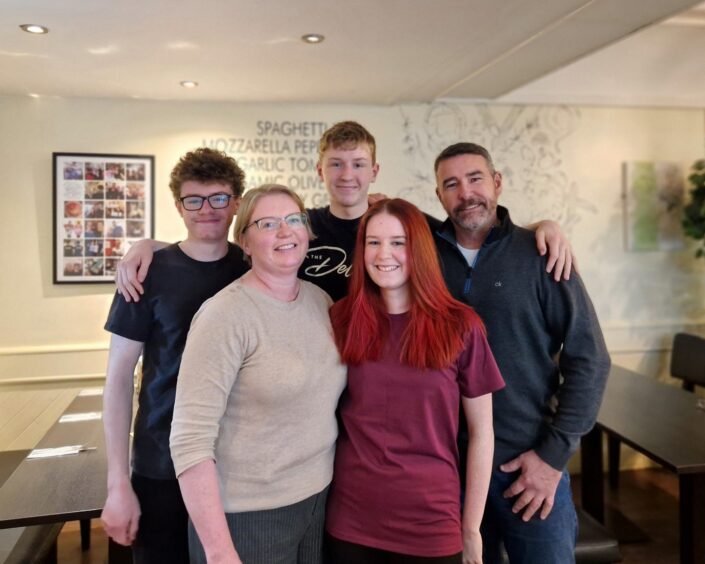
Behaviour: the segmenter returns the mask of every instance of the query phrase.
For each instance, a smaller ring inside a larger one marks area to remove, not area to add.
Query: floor
[[[633,542],[620,542],[620,549],[625,564],[679,564],[678,533],[678,481],[675,475],[664,469],[651,469],[626,471],[620,472],[620,484],[618,489],[612,490],[605,483],[605,508],[609,518],[610,509],[619,509],[622,515],[628,519],[648,536],[645,540]],[[580,477],[572,479],[574,492],[579,491]]]
[[[642,542],[622,544],[620,548],[625,564],[678,564],[678,536],[677,529],[678,509],[677,505],[678,483],[674,475],[659,469],[649,469],[622,472],[619,490],[611,491],[606,487],[606,507],[619,507],[624,514],[648,534],[649,539]],[[93,520],[91,549],[85,553],[80,550],[80,535],[78,523],[68,523],[59,537],[58,560],[59,564],[103,564],[107,559],[107,540],[98,522]],[[578,476],[573,481],[574,489],[578,491],[580,480]]]
[[[66,524],[58,538],[57,555],[58,564],[103,564],[107,562],[108,544],[107,537],[104,533],[98,520],[93,520],[91,534],[91,546],[89,550],[84,552],[81,550],[80,531],[78,522],[71,522]]]

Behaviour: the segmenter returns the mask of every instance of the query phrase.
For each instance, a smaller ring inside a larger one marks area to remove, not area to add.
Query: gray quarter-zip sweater
[[[484,321],[490,346],[507,386],[493,395],[495,443],[495,467],[533,448],[542,459],[556,469],[562,470],[579,445],[580,437],[592,428],[599,408],[610,365],[610,360],[593,306],[579,275],[574,270],[569,281],[556,282],[545,270],[546,258],[538,255],[533,232],[513,225],[506,208],[498,206],[499,225],[491,230],[480,251],[473,267],[469,266],[457,247],[452,223],[448,219],[434,235],[448,288],[454,297],[473,307]],[[461,462],[464,458],[467,440],[460,432]]]

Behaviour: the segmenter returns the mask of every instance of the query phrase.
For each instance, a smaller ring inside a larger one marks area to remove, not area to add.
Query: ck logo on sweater
[[[495,287],[500,287],[502,286],[502,282],[500,281],[496,281],[494,284]]]

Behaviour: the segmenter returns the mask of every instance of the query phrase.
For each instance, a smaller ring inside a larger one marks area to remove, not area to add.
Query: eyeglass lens
[[[283,218],[269,217],[262,218],[253,222],[257,225],[258,229],[269,231],[275,230],[280,227],[282,222],[284,222],[291,228],[299,228],[304,227],[307,223],[307,216],[302,213],[292,213]]]
[[[207,199],[212,209],[221,209],[227,207],[229,201],[232,196],[227,194],[220,193],[216,194],[213,194],[207,197],[199,196],[188,196],[180,199],[184,208],[189,211],[196,211],[201,209],[206,199]]]

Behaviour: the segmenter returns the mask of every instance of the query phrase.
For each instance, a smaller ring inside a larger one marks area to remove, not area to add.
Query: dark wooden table
[[[74,445],[84,445],[95,449],[73,455],[36,459],[24,458],[0,488],[0,529],[40,524],[99,518],[106,498],[106,483],[107,469],[102,419],[86,421],[55,423],[38,444],[36,448],[47,448]],[[96,396],[77,396],[63,414],[102,412],[102,395]],[[109,562],[123,562],[131,560],[129,550],[110,543]]]
[[[102,420],[91,420],[79,422],[55,423],[36,447],[47,448],[83,444],[97,449],[72,455],[39,459],[24,459],[0,489],[0,529],[61,521],[88,519],[99,517],[106,497],[106,466]],[[102,396],[76,397],[66,410],[65,414],[102,411]]]
[[[679,509],[680,561],[684,564],[705,564],[705,411],[697,408],[697,395],[616,366],[611,369],[604,397],[595,428],[583,438],[581,445],[582,463],[582,503],[585,510],[604,523],[603,434],[615,437],[679,476]]]

